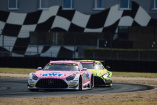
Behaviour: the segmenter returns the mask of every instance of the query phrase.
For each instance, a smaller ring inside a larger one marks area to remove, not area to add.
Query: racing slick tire
[[[79,91],[82,91],[82,77],[80,75],[79,82]]]
[[[92,90],[94,86],[94,82],[93,79],[94,81],[93,76],[92,74],[91,79],[91,83],[90,90]]]

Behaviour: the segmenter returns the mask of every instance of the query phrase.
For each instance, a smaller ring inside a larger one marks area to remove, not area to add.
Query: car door
[[[80,71],[81,69],[80,73],[82,77],[82,82],[83,84],[87,82],[88,80],[89,82],[89,74],[87,69],[83,68],[82,64],[80,62]]]

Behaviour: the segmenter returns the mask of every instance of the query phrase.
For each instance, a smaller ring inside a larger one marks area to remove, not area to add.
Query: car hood
[[[64,79],[69,76],[71,75],[78,74],[79,74],[79,71],[47,71],[39,70],[41,71],[37,71],[32,74],[35,74],[38,78],[42,79],[43,78],[55,78]]]
[[[92,72],[94,76],[101,76],[107,73],[109,71],[105,69],[87,69]]]

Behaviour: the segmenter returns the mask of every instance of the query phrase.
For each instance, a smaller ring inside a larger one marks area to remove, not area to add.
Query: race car
[[[35,72],[30,73],[28,79],[28,89],[31,91],[37,91],[41,89],[49,89],[47,90],[54,89],[66,89],[81,90],[92,89],[94,86],[94,80],[93,73],[85,68],[83,68],[83,66],[80,62],[70,61],[50,61],[42,70],[42,67],[38,67],[39,70]]]
[[[80,60],[84,67],[88,69],[89,71],[93,72],[94,78],[94,85],[97,86],[112,86],[112,72],[108,71],[103,65],[100,61],[90,60]]]

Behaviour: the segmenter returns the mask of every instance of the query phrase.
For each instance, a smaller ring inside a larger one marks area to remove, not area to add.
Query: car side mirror
[[[110,69],[110,66],[106,66],[106,69]]]
[[[83,68],[82,71],[87,71],[87,68]]]
[[[42,67],[39,67],[36,69],[41,70],[42,70]]]

